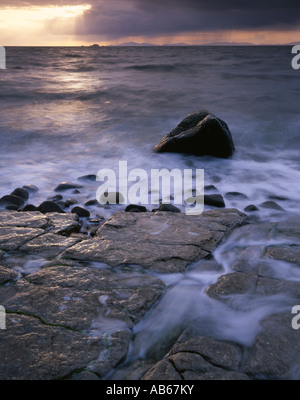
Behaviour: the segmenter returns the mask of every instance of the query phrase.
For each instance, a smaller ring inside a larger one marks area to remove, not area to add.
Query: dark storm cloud
[[[199,32],[229,30],[270,29],[294,29],[300,26],[300,0],[254,0],[250,1],[238,0],[53,0],[35,0],[31,1],[19,0],[1,0],[1,6],[58,5],[68,5],[89,4],[93,7],[79,19],[76,33],[83,35],[98,35],[107,40],[120,38],[128,36],[159,35],[178,34],[199,31]]]
[[[89,2],[92,6],[91,10],[85,13],[78,26],[78,34],[99,34],[104,39],[114,39],[128,36],[159,35],[177,34],[198,31],[207,31],[251,29],[294,29],[299,26],[300,18],[300,0],[254,0],[249,2],[234,0],[140,0],[97,0],[93,0]]]

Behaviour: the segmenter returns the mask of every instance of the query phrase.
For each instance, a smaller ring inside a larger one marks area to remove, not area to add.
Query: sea
[[[249,214],[250,220],[263,222],[278,221],[287,217],[300,214],[300,71],[292,68],[292,46],[201,46],[95,47],[6,47],[6,70],[0,70],[0,197],[23,185],[36,185],[40,191],[30,194],[30,202],[36,205],[56,194],[54,190],[60,182],[83,183],[77,178],[87,175],[96,175],[99,170],[108,169],[118,172],[119,161],[127,162],[128,169],[143,169],[149,173],[154,169],[204,169],[204,185],[210,187],[210,192],[222,194],[237,192],[245,195],[225,198],[226,207],[242,210],[251,203],[259,209]],[[242,305],[239,313],[226,308],[205,296],[204,287],[216,281],[220,273],[188,274],[161,276],[170,289],[151,315],[139,324],[137,332],[145,332],[133,346],[140,357],[146,357],[149,340],[147,334],[150,326],[160,326],[151,342],[160,340],[167,326],[176,327],[188,310],[201,308],[205,315],[221,315],[226,328],[225,338],[249,345],[259,330],[259,321],[278,306],[278,300],[266,298],[260,303],[247,304],[247,313]],[[236,149],[232,158],[198,157],[172,153],[153,153],[152,148],[187,115],[198,110],[206,110],[225,121],[230,129]],[[99,182],[86,180],[77,194],[71,192],[66,195],[76,197],[80,206],[95,198]],[[229,238],[214,256],[229,273],[228,253],[233,246]],[[124,209],[124,204],[110,207],[94,207],[93,215],[107,218],[117,209]],[[287,274],[284,279],[300,281],[300,273]],[[279,207],[265,208],[262,203],[274,201]],[[146,203],[148,209],[155,205]]]

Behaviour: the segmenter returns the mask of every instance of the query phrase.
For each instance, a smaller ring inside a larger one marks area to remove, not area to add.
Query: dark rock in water
[[[64,209],[68,207],[64,201],[57,201],[56,204],[62,209]]]
[[[204,191],[208,191],[217,190],[217,188],[213,185],[207,185],[205,186],[204,187]]]
[[[289,200],[287,197],[275,195],[270,195],[269,198],[271,200],[285,201]]]
[[[66,207],[68,207],[75,204],[78,204],[78,201],[75,199],[69,198],[71,199],[68,199],[64,202]]]
[[[119,204],[124,202],[124,198],[121,192],[105,192],[100,196],[100,200],[101,204]]]
[[[18,206],[14,205],[10,204],[12,205],[8,205],[4,208],[7,210],[17,211],[19,208]]]
[[[171,204],[163,204],[161,203],[158,209],[160,211],[173,212],[177,213],[181,213],[181,210],[173,205]]]
[[[24,202],[24,199],[18,196],[12,195],[4,195],[0,200],[0,207],[4,207],[6,208],[9,206],[17,206],[17,209],[22,206],[23,206]]]
[[[267,201],[263,202],[263,203],[259,205],[264,208],[276,210],[280,211],[284,211],[284,209],[275,202],[273,201]]]
[[[125,212],[147,212],[147,211],[146,207],[139,205],[132,204],[128,205],[125,209]]]
[[[96,175],[92,174],[88,174],[90,175],[85,175],[78,178],[78,180],[83,181],[96,181]]]
[[[209,195],[204,195],[204,204],[216,207],[223,208],[225,207],[225,203],[223,198],[222,195],[218,194],[213,194]]]
[[[39,188],[37,186],[30,184],[28,185],[23,185],[25,186],[21,187],[29,192],[34,193],[39,191]]]
[[[198,111],[188,115],[180,124],[162,139],[153,149],[154,152],[170,152],[183,153],[201,156],[206,155],[222,158],[228,158],[232,156],[235,149],[230,130],[229,129],[226,123],[214,115],[207,112]]]
[[[244,211],[248,212],[252,212],[257,211],[260,209],[254,205],[251,204],[244,208]]]
[[[248,196],[242,193],[238,192],[228,192],[223,196],[227,199],[248,199]]]
[[[29,204],[25,205],[22,209],[22,211],[37,211],[37,207],[32,204]]]
[[[29,196],[29,194],[27,190],[23,188],[17,188],[10,194],[12,195],[20,197],[24,200],[28,200]]]
[[[88,206],[92,206],[97,205],[99,204],[97,200],[96,199],[92,199],[90,200],[89,200],[83,205]]]
[[[77,189],[82,188],[82,185],[72,183],[62,182],[56,187],[54,191],[58,192],[65,191],[71,189]]]
[[[71,212],[74,213],[75,213],[80,217],[88,217],[90,216],[90,212],[87,210],[81,207],[77,206],[73,208]]]
[[[57,202],[62,200],[63,198],[63,196],[59,194],[48,198],[49,201]]]
[[[47,213],[53,212],[64,213],[64,212],[58,204],[52,201],[43,201],[45,202],[41,203],[37,209],[39,211],[44,214]]]
[[[76,194],[80,194],[81,192],[77,189],[76,189],[71,193]]]

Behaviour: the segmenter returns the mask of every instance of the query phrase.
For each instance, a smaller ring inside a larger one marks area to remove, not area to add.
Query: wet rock
[[[48,226],[48,221],[46,216],[39,212],[4,212],[0,214],[0,226],[6,227],[8,231],[9,227],[37,228],[44,229]]]
[[[158,363],[145,374],[142,378],[142,380],[160,380],[164,381],[171,380],[180,380],[182,379],[180,375],[176,370],[172,364],[172,363],[167,360],[163,360]]]
[[[16,196],[17,196],[21,198],[25,201],[28,200],[29,196],[29,194],[27,190],[23,188],[17,188],[10,194]]]
[[[26,204],[22,209],[21,211],[25,212],[28,211],[37,211],[37,207],[35,205],[31,204]]]
[[[237,199],[239,200],[248,199],[248,196],[242,193],[238,192],[228,192],[223,196],[227,199],[231,199],[232,200]]]
[[[15,206],[18,208],[22,207],[24,204],[24,199],[18,196],[12,195],[6,195],[0,198],[0,207],[4,207]]]
[[[78,178],[78,180],[83,181],[96,181],[97,176],[93,174],[87,174],[89,175],[85,175]]]
[[[12,251],[16,250],[23,244],[27,242],[44,233],[44,230],[40,229],[32,228],[28,228],[8,226],[1,227],[0,225],[0,249],[7,251]]]
[[[207,205],[216,207],[223,208],[225,207],[225,203],[223,198],[222,195],[218,194],[212,194],[210,195],[204,195],[204,204]]]
[[[1,345],[1,351],[0,380],[45,380],[62,378],[85,367],[90,363],[97,359],[104,346],[101,341],[97,341],[79,332],[62,327],[50,325],[45,323],[35,316],[30,316],[11,313],[7,315],[6,330],[0,330]]]
[[[42,235],[32,239],[20,247],[20,250],[23,251],[32,253],[33,252],[37,253],[41,256],[46,257],[54,257],[65,251],[65,249],[72,246],[80,241],[80,238],[74,237],[64,237],[57,234],[51,233],[46,233]]]
[[[144,375],[143,380],[163,379],[168,380],[174,379],[181,380],[205,380],[209,379],[226,380],[249,380],[248,376],[244,373],[238,371],[242,358],[242,354],[241,350],[237,345],[222,341],[218,341],[212,338],[200,336],[189,339],[184,341],[180,338],[167,355],[155,365]]]
[[[39,191],[39,188],[37,186],[30,184],[29,185],[25,185],[24,184],[23,189],[27,190],[27,192],[31,193],[35,193]]]
[[[77,204],[78,204],[78,201],[75,199],[69,198],[71,199],[68,199],[64,202],[67,208],[68,207],[72,205]]]
[[[299,331],[292,329],[291,322],[291,317],[290,313],[286,312],[272,315],[264,319],[261,324],[262,330],[257,336],[253,345],[249,351],[249,356],[243,365],[242,370],[253,377],[272,379],[295,379],[291,374],[294,367],[300,363],[300,352]]]
[[[4,305],[9,312],[8,327],[0,350],[1,358],[7,365],[0,368],[0,379],[44,379],[59,378],[80,379],[74,375],[81,371],[95,374],[102,379],[125,358],[128,350],[134,324],[139,321],[156,301],[166,286],[155,276],[129,271],[120,271],[114,272],[108,269],[97,269],[75,265],[65,266],[59,265],[45,268],[18,281],[14,295],[5,300]]]
[[[121,192],[104,192],[100,197],[100,204],[120,204],[124,202],[125,200]]]
[[[89,200],[83,205],[87,207],[91,206],[95,206],[99,204],[97,200],[95,199],[90,199],[92,200]]]
[[[234,294],[235,295],[249,293],[254,289],[257,283],[258,279],[257,275],[247,273],[238,272],[234,273],[230,273],[219,277],[217,282],[211,285],[206,289],[206,293],[211,297],[221,300],[225,296]]]
[[[63,196],[59,194],[58,195],[52,196],[48,198],[49,201],[56,202],[63,200]]]
[[[7,282],[11,280],[16,278],[17,277],[17,273],[11,269],[9,268],[4,267],[0,265],[0,284],[6,283]]]
[[[273,201],[266,201],[262,203],[259,205],[263,208],[275,210],[280,211],[284,211],[284,209],[275,202]]]
[[[208,185],[204,186],[204,191],[215,191],[218,189],[213,185]]]
[[[48,230],[52,233],[67,236],[65,235],[70,235],[73,233],[77,233],[80,231],[81,227],[77,214],[68,214],[48,213],[47,216],[48,226]]]
[[[54,191],[59,192],[68,190],[73,189],[79,189],[83,187],[82,185],[73,183],[63,182],[62,181],[54,190]]]
[[[125,209],[125,212],[147,212],[147,211],[146,207],[139,205],[132,204],[128,205]]]
[[[233,208],[228,210],[212,210],[204,212],[198,216],[187,216],[181,213],[167,213],[159,211],[155,213],[139,213],[117,212],[99,228],[95,237],[78,244],[64,252],[63,257],[102,262],[112,266],[116,266],[126,263],[140,265],[146,268],[167,272],[182,272],[192,262],[208,256],[216,247],[223,237],[245,220],[246,216]]]
[[[170,212],[181,213],[181,210],[178,208],[171,204],[165,204],[161,203],[158,209],[160,211]]]
[[[246,206],[244,209],[244,211],[249,212],[254,212],[259,210],[260,209],[256,206],[251,204],[251,205]]]
[[[290,263],[295,264],[300,266],[300,246],[293,245],[291,246],[270,246],[266,248],[265,256],[273,259],[280,260]]]
[[[75,213],[76,214],[80,217],[88,217],[90,216],[90,212],[87,210],[81,207],[77,206],[72,209],[71,213]]]
[[[188,115],[175,129],[174,129],[159,142],[153,149],[156,152],[174,152],[190,154],[201,156],[205,155],[209,155],[217,157],[226,158],[231,157],[235,149],[230,130],[225,122],[218,118],[214,115],[203,111],[198,111]]]
[[[64,212],[60,206],[56,203],[53,201],[44,201],[39,205],[37,209],[43,214],[56,212],[57,213],[64,213]]]

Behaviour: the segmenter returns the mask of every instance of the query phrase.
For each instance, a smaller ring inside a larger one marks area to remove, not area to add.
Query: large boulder
[[[232,156],[235,149],[231,133],[226,123],[214,115],[203,111],[197,111],[188,115],[185,119],[181,121],[179,125],[163,138],[153,149],[154,152],[171,152],[191,154],[199,156],[208,155],[221,158],[228,158]]]

